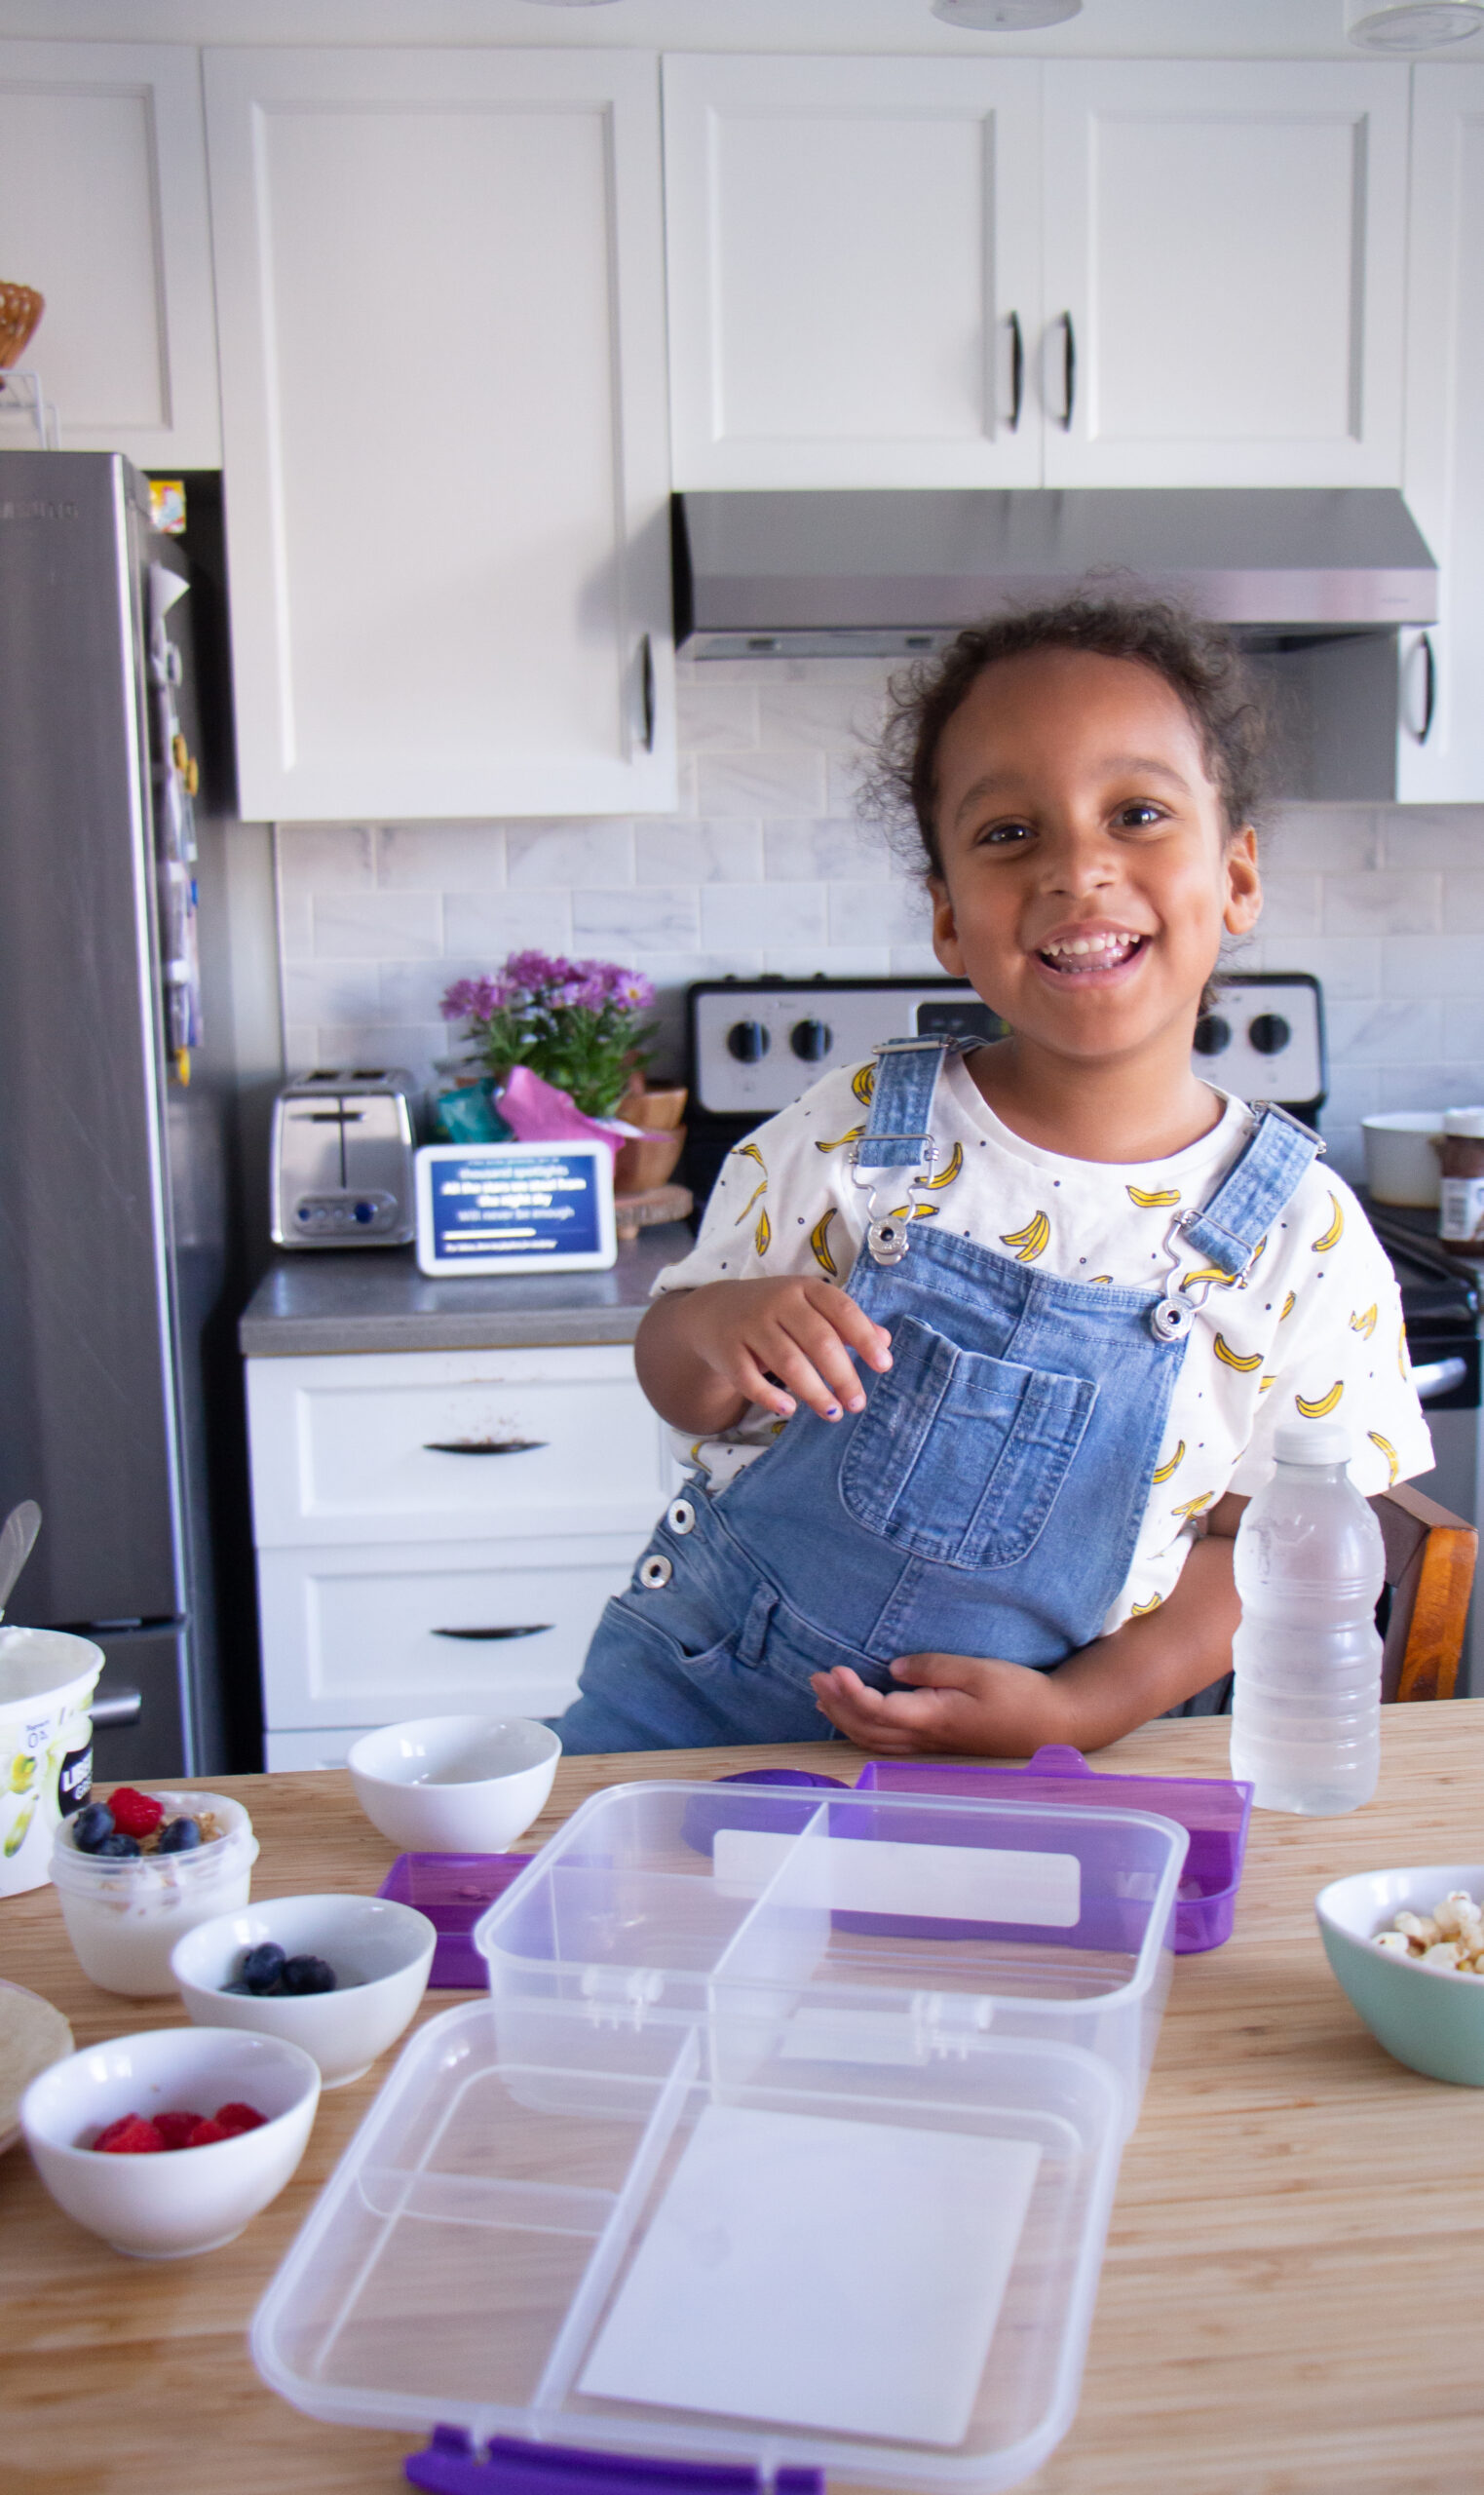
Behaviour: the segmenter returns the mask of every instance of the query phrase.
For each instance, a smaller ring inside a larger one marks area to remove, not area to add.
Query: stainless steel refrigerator
[[[209,783],[194,788],[206,721],[195,653],[206,627],[220,630],[210,585],[176,539],[154,532],[146,482],[118,455],[13,450],[0,453],[0,1513],[28,1496],[43,1508],[41,1537],[9,1607],[11,1619],[82,1631],[104,1649],[95,1763],[104,1775],[161,1775],[253,1765],[251,1600],[237,1556],[246,1519],[233,1293],[229,971],[220,889],[223,825]]]

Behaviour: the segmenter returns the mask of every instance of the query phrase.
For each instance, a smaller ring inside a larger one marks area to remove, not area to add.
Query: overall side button
[[[654,1591],[662,1589],[669,1583],[673,1572],[671,1560],[663,1554],[653,1554],[644,1559],[638,1570],[639,1584],[647,1590]]]

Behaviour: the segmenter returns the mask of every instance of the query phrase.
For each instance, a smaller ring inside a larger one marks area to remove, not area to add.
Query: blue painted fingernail
[[[836,1404],[831,1404],[825,1407],[825,1417],[831,1420],[838,1419],[841,1415],[840,1406]]]

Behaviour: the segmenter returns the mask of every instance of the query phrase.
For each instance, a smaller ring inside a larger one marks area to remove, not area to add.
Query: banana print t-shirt
[[[1366,1496],[1431,1468],[1432,1450],[1411,1376],[1397,1286],[1388,1259],[1351,1190],[1318,1159],[1269,1234],[1246,1285],[1211,1287],[1199,1311],[1180,1369],[1129,1576],[1106,1619],[1105,1631],[1157,1605],[1174,1588],[1202,1514],[1228,1490],[1251,1496],[1269,1477],[1277,1423],[1338,1416],[1351,1425],[1351,1478]],[[916,1218],[945,1223],[1000,1253],[1083,1283],[1160,1287],[1172,1271],[1166,1238],[1173,1215],[1205,1204],[1249,1138],[1252,1112],[1224,1094],[1221,1122],[1195,1144],[1164,1160],[1123,1166],[1071,1160],[1020,1139],[988,1107],[960,1058],[947,1059],[931,1112],[937,1156]],[[846,1287],[865,1231],[867,1192],[853,1177],[850,1149],[863,1130],[874,1067],[869,1063],[833,1071],[727,1156],[693,1251],[658,1276],[656,1294],[720,1281],[819,1275]],[[700,1441],[674,1432],[675,1453],[720,1488],[772,1444],[786,1424],[754,1405],[732,1432]],[[1179,1271],[1188,1277],[1199,1262],[1187,1250]]]

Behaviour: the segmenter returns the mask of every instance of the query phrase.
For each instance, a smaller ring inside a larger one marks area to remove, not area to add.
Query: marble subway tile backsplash
[[[681,802],[672,819],[279,826],[277,840],[285,1064],[295,1072],[315,1063],[404,1062],[425,1079],[448,1044],[437,1000],[451,979],[494,967],[511,949],[529,945],[614,957],[642,969],[658,985],[662,1069],[681,1063],[683,988],[694,979],[735,975],[875,977],[934,972],[924,894],[909,870],[854,813],[856,793],[888,670],[882,661],[680,663]],[[1306,807],[1287,810],[1264,835],[1268,903],[1258,933],[1230,955],[1233,970],[1310,970],[1322,981],[1330,1019],[1331,1095],[1323,1123],[1335,1162],[1349,1175],[1359,1174],[1359,1119],[1372,1111],[1484,1098],[1484,808]]]

